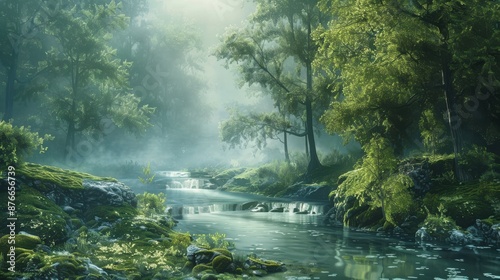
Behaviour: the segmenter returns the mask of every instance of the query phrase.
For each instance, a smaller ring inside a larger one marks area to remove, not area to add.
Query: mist
[[[131,48],[134,58],[141,57],[141,44],[148,45],[163,40],[164,48],[160,48],[141,65],[133,62],[131,77],[138,84],[132,89],[139,97],[150,96],[158,89],[162,99],[181,112],[171,112],[161,116],[167,123],[161,132],[157,125],[163,121],[153,119],[153,126],[148,128],[145,133],[135,134],[123,131],[108,119],[103,119],[100,124],[106,128],[96,133],[83,134],[79,137],[75,148],[61,160],[57,150],[63,143],[63,133],[52,142],[46,143],[50,150],[44,155],[34,155],[35,160],[60,166],[96,172],[95,165],[100,170],[107,165],[133,164],[143,166],[149,163],[156,169],[216,168],[225,167],[252,166],[271,161],[284,159],[283,144],[277,140],[269,140],[264,148],[258,150],[253,143],[231,149],[220,140],[219,124],[229,118],[228,109],[235,108],[244,111],[264,112],[273,110],[273,100],[262,92],[260,86],[240,86],[241,81],[236,72],[236,66],[225,67],[213,54],[227,28],[244,25],[248,16],[255,11],[255,4],[248,1],[184,1],[176,0],[162,1],[152,0],[147,2],[147,11],[131,19],[131,24],[128,28],[113,35],[115,41],[131,36],[137,41]],[[342,144],[341,138],[321,132],[317,140],[318,149],[323,156],[334,150],[344,153],[348,151]],[[289,140],[291,154],[305,154],[304,138],[291,136]],[[58,130],[57,124],[42,122],[36,118],[31,127],[42,130],[52,129]],[[153,38],[154,33],[144,34],[144,30],[154,29],[165,32],[165,38]],[[177,84],[187,85],[197,83],[197,87],[181,89]],[[171,47],[171,45],[187,43],[187,47]],[[154,108],[158,100],[154,99],[149,105]],[[175,64],[179,65],[173,72],[170,67]],[[176,69],[182,70],[183,75],[176,74]],[[175,61],[179,55],[185,56],[179,61]],[[174,91],[180,88],[178,94]],[[190,101],[185,101],[189,95]],[[355,144],[351,149],[357,149]]]

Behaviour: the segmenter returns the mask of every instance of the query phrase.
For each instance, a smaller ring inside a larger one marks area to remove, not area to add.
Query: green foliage
[[[464,228],[474,224],[476,219],[485,219],[491,216],[496,219],[500,219],[500,184],[496,182],[476,182],[478,181],[460,184],[442,185],[436,185],[430,192],[425,195],[423,202],[423,206],[429,214],[440,216],[446,216],[455,221],[456,224]]]
[[[5,170],[8,165],[12,165],[16,166],[21,164],[23,157],[28,155],[32,152],[37,150],[41,153],[43,153],[48,149],[43,146],[44,141],[51,140],[54,138],[47,134],[41,138],[37,132],[31,132],[29,127],[23,127],[25,126],[18,127],[14,126],[10,123],[4,121],[0,121],[0,169]]]
[[[443,122],[437,119],[434,112],[429,109],[427,109],[422,112],[421,120],[420,118],[419,125],[420,131],[424,146],[431,154],[435,154],[439,151],[445,146],[447,138],[445,137],[446,133],[446,129]]]
[[[151,173],[150,163],[148,163],[147,166],[146,166],[142,168],[142,172],[144,176],[145,177],[139,177],[140,182],[144,184],[151,184],[153,181],[155,177],[155,174],[151,174],[152,172]]]
[[[216,232],[218,233],[210,234],[195,234],[194,236],[195,240],[195,244],[200,247],[208,249],[215,248],[221,248],[226,249],[235,247],[234,246],[234,244],[226,239],[226,234]]]
[[[261,149],[265,147],[268,139],[278,139],[283,132],[289,130],[292,125],[289,121],[285,119],[277,113],[263,113],[259,114],[255,113],[244,115],[234,110],[231,110],[229,119],[221,123],[219,128],[220,130],[221,140],[229,145],[229,148],[242,147],[246,147],[248,143],[254,142],[256,149]]]
[[[364,148],[366,155],[356,169],[347,173],[342,176],[346,179],[339,185],[338,192],[343,195],[347,196],[352,195],[359,199],[361,204],[367,203],[373,206],[382,208],[383,215],[386,220],[392,224],[397,225],[405,215],[411,211],[412,199],[409,190],[413,183],[408,176],[397,173],[397,160],[394,156],[393,151],[387,140],[379,136],[375,136]]]
[[[305,131],[310,141],[308,142],[311,153],[311,170],[320,165],[316,152],[313,122],[316,117],[315,112],[329,102],[330,96],[326,94],[321,82],[322,76],[320,71],[314,72],[312,62],[316,55],[317,48],[312,42],[312,29],[326,23],[327,17],[319,11],[316,5],[317,1],[279,0],[258,0],[255,13],[250,16],[248,24],[242,28],[237,28],[228,29],[215,53],[216,58],[225,61],[227,67],[231,64],[236,65],[241,78],[241,85],[259,85],[264,89],[264,93],[271,97],[280,117],[294,116],[296,119],[304,121]],[[233,129],[235,133],[224,133],[228,135],[237,135],[237,130]],[[278,128],[283,131],[283,127],[279,124]],[[270,127],[266,125],[267,133]],[[256,136],[262,138],[257,132]]]
[[[166,204],[166,197],[164,192],[156,194],[145,192],[142,194],[137,195],[138,205],[138,210],[146,216],[152,216],[156,214],[164,214],[166,207],[165,202]]]
[[[125,28],[127,24],[127,18],[120,13],[121,5],[112,1],[105,5],[76,5],[69,9],[58,9],[47,28],[48,33],[55,38],[58,44],[47,51],[47,59],[39,66],[55,75],[66,78],[57,83],[51,84],[51,94],[44,96],[49,109],[49,113],[59,122],[67,125],[66,149],[75,149],[75,134],[83,132],[103,131],[102,119],[109,118],[119,127],[124,127],[135,132],[142,132],[149,125],[148,116],[153,110],[147,106],[139,106],[140,99],[129,92],[132,90],[128,87],[130,63],[116,58],[116,50],[109,46],[109,42],[114,31]]]
[[[332,17],[329,26],[317,28],[314,38],[319,45],[319,51],[314,64],[328,75],[331,85],[332,95],[342,93],[321,119],[329,132],[339,133],[347,140],[355,139],[364,146],[369,143],[373,132],[385,135],[394,146],[396,154],[402,155],[405,148],[413,146],[414,135],[421,135],[425,148],[431,152],[439,152],[448,146],[447,153],[451,150],[450,140],[454,140],[456,148],[458,139],[449,137],[449,130],[444,128],[446,124],[441,117],[443,107],[448,106],[447,119],[455,129],[465,129],[475,132],[479,143],[493,143],[499,139],[498,107],[490,104],[498,104],[498,97],[491,95],[500,85],[497,78],[500,71],[500,55],[496,50],[500,42],[500,31],[498,27],[500,4],[495,1],[429,1],[421,0],[409,1],[321,0],[318,5],[322,11]],[[442,71],[450,72],[454,79],[446,82],[448,98],[455,97],[451,104],[447,104],[443,94],[443,78]]]
[[[477,179],[487,172],[493,173],[494,171],[495,160],[497,156],[494,154],[487,151],[485,147],[474,145],[467,150],[462,156],[459,162],[461,166],[465,167],[465,171],[466,171],[475,179]]]

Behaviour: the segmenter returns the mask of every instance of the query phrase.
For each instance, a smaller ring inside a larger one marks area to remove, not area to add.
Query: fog
[[[227,68],[212,55],[228,27],[244,25],[247,18],[255,9],[255,4],[250,1],[238,0],[149,0],[147,4],[146,12],[136,13],[127,29],[113,33],[113,47],[124,47],[123,38],[132,38],[137,41],[130,45],[130,57],[132,61],[131,80],[134,93],[145,100],[151,99],[150,107],[157,107],[157,102],[163,102],[169,106],[164,113],[152,117],[152,127],[140,134],[128,133],[107,118],[101,119],[101,131],[77,134],[75,148],[61,158],[61,151],[67,128],[60,120],[52,121],[48,110],[40,109],[40,99],[34,98],[16,105],[19,109],[14,119],[16,124],[27,124],[40,133],[50,132],[56,140],[45,143],[49,150],[43,155],[34,154],[33,160],[70,168],[94,171],[95,167],[132,163],[143,166],[150,162],[154,169],[177,169],[211,167],[250,166],[284,158],[283,144],[277,140],[268,140],[265,148],[258,150],[253,143],[232,149],[220,140],[219,124],[229,118],[228,109],[237,108],[242,111],[263,112],[274,110],[271,98],[264,94],[259,86],[240,86],[240,78],[234,65]],[[334,150],[346,152],[341,139],[322,132],[317,135],[317,147],[322,156]],[[290,136],[289,148],[291,155],[305,153],[304,138]],[[28,116],[34,110],[39,110],[38,116]],[[162,108],[155,108],[159,113]],[[147,49],[150,54],[144,54]],[[159,46],[154,49],[153,44]]]

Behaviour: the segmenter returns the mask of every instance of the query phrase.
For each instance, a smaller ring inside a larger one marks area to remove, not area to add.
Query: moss
[[[191,272],[195,265],[194,263],[190,261],[186,261],[182,269],[182,271],[187,272]]]
[[[23,175],[32,180],[39,180],[43,182],[49,182],[55,184],[60,187],[70,189],[83,189],[82,183],[84,179],[99,181],[108,181],[117,182],[117,180],[113,178],[105,177],[99,177],[84,173],[68,170],[63,169],[51,166],[42,165],[30,163],[26,163],[20,167],[17,171],[19,175]],[[43,185],[40,185],[41,190],[43,191]]]
[[[5,235],[0,238],[0,249],[2,253],[2,254],[6,254],[8,249],[12,246],[16,247],[16,249],[20,248],[32,250],[33,249],[39,244],[41,244],[41,240],[40,237],[33,235],[20,234],[16,234],[14,239],[10,239],[13,240],[10,242],[15,242],[15,244],[9,244],[9,235]]]
[[[232,263],[232,259],[224,255],[219,255],[214,258],[212,262],[212,265],[214,269],[217,273],[222,273],[226,271],[231,264]]]
[[[216,275],[212,274],[206,274],[202,276],[201,279],[202,280],[216,280],[219,278]]]
[[[199,274],[204,272],[207,273],[212,273],[214,272],[211,266],[204,264],[200,264],[193,267],[195,268],[192,269],[192,273],[194,276],[198,276]]]
[[[254,266],[257,268],[264,269],[268,272],[273,272],[282,271],[283,265],[282,263],[276,261],[260,259],[256,258],[248,258],[252,265],[250,267]]]
[[[109,233],[114,237],[123,237],[127,240],[134,240],[139,239],[144,240],[155,239],[161,236],[169,236],[172,232],[168,225],[164,225],[160,224],[160,221],[157,221],[138,216],[133,219],[125,219],[119,222],[110,229],[109,228]]]
[[[233,258],[231,252],[226,249],[222,248],[215,248],[211,250],[214,251],[223,255],[231,259],[232,260]]]
[[[84,220],[89,221],[94,220],[96,216],[103,221],[108,222],[114,222],[119,219],[127,219],[135,217],[138,213],[137,209],[132,206],[128,205],[115,206],[105,205],[100,205],[91,208],[87,210],[84,214]]]
[[[454,220],[446,216],[428,215],[428,216],[423,223],[422,226],[425,227],[430,236],[431,236],[439,241],[445,241],[449,236],[449,232],[458,227]]]
[[[461,185],[457,184],[451,185],[439,185],[434,188],[424,197],[423,204],[428,209],[431,214],[444,214],[454,220],[460,226],[464,228],[474,224],[476,219],[485,219],[491,216],[493,219],[500,220],[500,184],[492,182],[470,182]],[[442,210],[437,210],[440,205]]]
[[[18,229],[40,237],[43,243],[50,245],[59,243],[65,240],[67,235],[67,222],[70,218],[70,216],[51,200],[32,187],[25,186],[21,190],[17,192],[16,200],[19,201],[17,207]],[[6,228],[2,228],[0,233],[7,233]]]
[[[48,257],[47,265],[40,270],[50,271],[51,270],[59,276],[59,279],[63,279],[69,277],[73,277],[84,274],[86,270],[83,261],[76,258],[72,255],[63,255],[59,256],[57,255]]]

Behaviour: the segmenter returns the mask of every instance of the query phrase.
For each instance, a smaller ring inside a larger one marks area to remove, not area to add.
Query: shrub
[[[361,163],[357,165],[355,170],[349,172],[343,175],[342,179],[346,178],[339,186],[337,192],[344,196],[353,196],[357,198],[361,204],[369,204],[375,207],[381,207],[384,219],[394,225],[399,224],[404,216],[410,212],[412,205],[412,198],[409,189],[413,183],[411,179],[407,175],[399,174],[397,171],[398,162],[388,141],[382,137],[378,136],[373,138],[364,148],[366,155]]]
[[[37,150],[42,154],[48,149],[43,146],[44,141],[53,139],[53,137],[47,134],[40,138],[38,132],[31,132],[29,127],[16,127],[9,123],[4,121],[0,121],[0,168],[4,169],[9,165],[19,165],[22,161],[23,156],[29,155],[32,151]]]
[[[166,208],[165,204],[166,200],[166,197],[164,193],[154,194],[145,192],[142,194],[137,195],[138,204],[138,208],[140,212],[146,216],[151,216],[155,214],[163,214]]]

